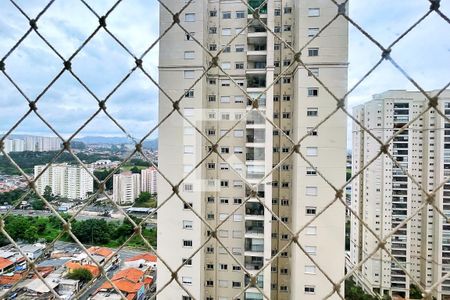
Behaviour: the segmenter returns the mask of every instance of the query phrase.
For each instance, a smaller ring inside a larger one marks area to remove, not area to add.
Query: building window
[[[221,180],[220,182],[220,186],[223,187],[228,187],[229,186],[229,182],[226,180]]]
[[[292,12],[292,7],[285,7],[284,9],[284,13],[287,14],[291,14]]]
[[[219,264],[219,270],[223,270],[224,271],[228,270],[228,265],[226,264]]]
[[[240,52],[244,52],[245,50],[245,45],[241,44],[237,44],[235,47],[235,51],[239,53]]]
[[[277,33],[281,33],[281,27],[279,26],[274,26],[274,32]]]
[[[208,101],[211,102],[215,102],[216,100],[216,95],[208,95]]]
[[[186,13],[185,16],[185,22],[195,22],[195,13]]]
[[[192,240],[183,240],[183,247],[190,247],[188,248],[192,247],[193,243],[192,244]]]
[[[189,296],[182,296],[182,300],[191,300],[193,299]]]
[[[231,28],[222,28],[222,36],[231,36],[232,32],[231,33]]]
[[[185,97],[188,98],[193,98],[194,96],[194,90],[185,90]]]
[[[316,36],[319,32],[320,31],[319,28],[313,27],[315,28],[308,28],[308,37],[312,37]]]
[[[311,17],[319,17],[320,15],[320,8],[309,8],[308,11],[308,16]]]
[[[185,51],[184,54],[184,59],[186,60],[190,60],[195,59],[195,51]]]
[[[222,13],[222,18],[225,19],[231,19],[231,13],[230,11],[226,11]]]
[[[222,103],[230,103],[230,96],[221,96],[220,101]]]
[[[305,284],[304,289],[305,294],[315,294],[315,286],[310,285],[306,285]]]
[[[225,70],[227,70],[231,69],[231,63],[229,62],[222,62],[221,64],[221,68]]]
[[[306,195],[309,196],[317,196],[318,190],[318,188],[314,186],[307,186],[306,189]]]
[[[217,10],[212,10],[210,11],[209,12],[209,16],[212,17],[216,17],[217,15]]]
[[[307,116],[310,117],[317,117],[318,115],[318,108],[307,108]]]
[[[308,72],[308,76],[311,77],[312,77],[312,75],[316,76],[317,78],[319,75],[319,68],[310,68]]]
[[[239,19],[245,18],[245,11],[236,11],[236,18]]]
[[[217,27],[209,27],[209,34],[216,34],[217,32]]]
[[[184,183],[183,188],[184,191],[187,192],[192,192],[193,190],[193,184],[189,183]]]
[[[230,80],[221,80],[221,86],[225,87],[229,87],[230,85]]]
[[[290,32],[292,27],[291,25],[284,25],[283,30],[285,32]]]
[[[308,97],[317,97],[319,94],[319,89],[315,87],[309,87],[308,90]]]
[[[214,282],[211,280],[207,280],[206,282],[206,286],[211,287],[215,286],[214,285]]]
[[[235,288],[240,288],[241,286],[241,282],[239,282],[233,281],[232,283],[232,287]]]
[[[283,81],[282,79],[283,84],[290,84],[291,82],[291,77],[283,77]]]
[[[193,221],[183,220],[183,229],[185,229],[192,230],[193,226]]]
[[[319,48],[308,48],[308,56],[312,57],[316,57],[319,56]]]
[[[317,247],[315,246],[305,246],[304,248],[306,253],[312,256],[315,256],[317,253]]]
[[[316,235],[317,233],[317,227],[315,226],[309,226],[307,227],[306,228],[306,235]]]
[[[184,148],[184,154],[193,154],[194,152],[194,146],[190,145],[185,145]]]
[[[306,273],[304,274],[316,274],[316,266],[312,265],[306,265],[305,268],[304,272]]]
[[[212,51],[217,51],[217,44],[209,44],[209,50]]]
[[[192,259],[187,259],[183,258],[182,261],[182,263],[186,266],[192,266]]]
[[[281,16],[281,9],[277,8],[275,9],[274,10],[274,15],[277,16]]]
[[[305,212],[306,210],[306,215],[316,215],[317,208],[315,207],[306,207]]]
[[[187,79],[193,79],[194,77],[195,72],[192,70],[184,70],[184,78]]]
[[[316,147],[307,147],[306,150],[306,155],[309,156],[317,156],[318,154],[318,148]]]
[[[315,176],[317,175],[317,171],[315,169],[311,167],[307,167],[306,170],[306,175],[311,176]]]
[[[307,131],[308,135],[313,136],[317,136],[318,134],[318,130],[313,128],[314,127],[307,127]]]
[[[235,69],[244,69],[244,63],[242,62],[239,62],[235,63]]]

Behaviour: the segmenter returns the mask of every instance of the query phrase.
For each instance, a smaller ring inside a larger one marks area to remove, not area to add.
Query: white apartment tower
[[[337,14],[339,8],[330,1],[308,0],[269,0],[260,10],[261,20],[283,39],[276,38],[249,12],[245,3],[237,0],[192,1],[180,16],[180,23],[188,33],[176,25],[167,32],[160,42],[159,83],[165,93],[160,93],[159,113],[162,120],[174,107],[167,95],[175,101],[181,97],[180,112],[214,143],[218,141],[217,151],[224,157],[225,162],[215,153],[209,154],[212,145],[176,112],[159,126],[159,168],[172,184],[180,184],[176,190],[187,204],[175,195],[158,210],[158,251],[174,271],[185,261],[186,265],[176,274],[182,285],[197,299],[217,300],[234,299],[260,300],[265,298],[254,286],[235,298],[250,281],[241,265],[252,274],[259,272],[256,283],[270,299],[323,299],[334,287],[297,245],[286,246],[293,240],[283,223],[296,231],[304,226],[335,198],[335,192],[297,153],[286,159],[293,147],[288,138],[298,142],[305,135],[300,148],[301,153],[337,187],[345,183],[346,145],[346,117],[340,110],[316,130],[312,130],[320,121],[335,110],[337,103],[318,83],[311,74],[317,76],[340,98],[347,92],[347,68],[348,32],[347,23],[341,16],[302,51],[301,58],[311,72],[302,67],[288,67],[295,59],[287,44],[297,52]],[[337,204],[331,206],[300,233],[299,240],[304,249],[335,282],[344,276],[344,236],[345,210],[343,205]],[[158,293],[160,299],[191,299],[175,281]],[[217,68],[211,68],[206,76],[200,77],[210,65],[211,58],[196,41],[215,55],[224,47],[217,63],[231,76],[231,80]],[[161,175],[158,179],[158,203],[165,201],[174,191]],[[252,106],[245,93],[254,98],[259,97],[258,108],[284,132],[280,132],[255,111],[248,113]],[[173,17],[161,6],[160,11],[160,29],[162,34],[173,22]],[[158,268],[159,289],[171,279],[171,274],[162,263]],[[170,0],[163,3],[173,12],[180,11],[187,1]],[[252,184],[258,184],[256,195],[244,184],[243,177]],[[255,8],[263,4],[262,0],[249,0],[248,4]],[[281,223],[258,201],[257,197],[280,218]],[[189,209],[189,204],[204,219],[208,226]],[[216,234],[221,243],[214,238],[210,228],[216,228],[220,224]],[[275,254],[275,259],[271,265],[262,269]],[[199,168],[192,169],[207,156]],[[283,77],[272,84],[280,73]],[[340,298],[335,293],[331,299]]]
[[[420,188],[386,155],[381,155],[353,181],[351,205],[368,226],[381,236],[386,236],[403,221],[419,209],[426,200]],[[386,247],[392,254],[415,279],[428,289],[450,270],[450,227],[432,207],[428,206],[423,209],[405,225],[388,239]],[[389,151],[401,167],[409,173],[424,189],[431,191],[440,185],[450,174],[450,124],[432,108],[392,140]],[[424,95],[419,92],[400,90],[392,90],[374,96],[373,100],[354,108],[354,116],[377,137],[385,143],[406,124],[418,116],[429,104]],[[355,274],[355,280],[369,292],[409,297],[410,286],[413,282],[385,251],[377,251]],[[350,263],[354,266],[366,258],[377,247],[377,241],[369,230],[352,215],[351,226]],[[380,144],[366,132],[355,124],[353,128],[353,173],[359,172],[380,150]],[[435,204],[446,214],[450,213],[450,185],[446,184],[436,194]],[[439,96],[438,107],[448,118],[450,115],[450,91],[446,90]],[[450,299],[450,280],[448,280],[433,293],[437,299]],[[436,95],[439,91],[431,91],[430,95]]]
[[[141,191],[146,192],[148,192],[152,194],[157,194],[157,172],[156,168],[152,167],[149,167],[151,168],[141,170]]]
[[[138,198],[141,190],[141,175],[138,173],[125,172],[120,174],[113,174],[113,201],[117,202],[120,205],[130,205],[134,203],[136,198]]]
[[[81,166],[69,165],[66,162],[61,164],[54,164],[44,171],[44,172],[38,179],[36,183],[36,188],[41,195],[44,193],[46,186],[50,186],[53,194],[70,199],[86,199],[89,193],[93,193],[93,179],[89,173],[90,172],[93,173],[93,169],[89,165],[88,168],[89,172],[82,167]],[[34,168],[34,174],[35,178],[45,169],[46,165],[36,165]]]

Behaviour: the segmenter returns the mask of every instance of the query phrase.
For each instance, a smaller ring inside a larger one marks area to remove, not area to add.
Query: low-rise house
[[[121,270],[115,274],[111,280],[116,288],[120,290],[128,300],[139,300],[143,299],[148,288],[152,282],[152,277],[146,276],[145,272],[135,268],[128,268]],[[111,299],[112,295],[118,296],[117,292],[110,282],[105,282],[98,290],[96,294],[91,298],[94,300]]]
[[[21,247],[21,251],[30,259],[33,260],[40,256],[42,254],[45,247],[45,246],[46,245],[37,243],[38,244],[29,245],[25,245]]]
[[[4,258],[0,257],[0,274],[2,274],[9,270],[14,266],[14,262],[9,260],[9,259]]]
[[[156,268],[157,260],[157,256],[149,253],[143,253],[127,259],[126,260],[124,264],[127,267],[132,267],[141,269],[145,269],[144,272],[151,269],[148,268],[154,269]]]
[[[85,269],[91,272],[91,274],[95,277],[99,276],[100,272],[99,268],[97,266],[90,264],[85,264],[83,265],[76,262],[67,262],[65,266],[67,267],[67,272],[70,273],[74,271],[76,269]]]

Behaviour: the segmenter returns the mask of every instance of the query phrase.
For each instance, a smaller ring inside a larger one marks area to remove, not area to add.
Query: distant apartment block
[[[135,201],[135,199],[139,196],[141,189],[141,176],[139,173],[126,172],[119,174],[114,174],[113,179],[113,200],[120,205],[132,205]]]
[[[61,149],[61,143],[62,143],[60,139],[56,137],[51,137],[29,136],[24,136],[17,138],[6,138],[4,148],[6,153],[13,152],[19,152],[28,151],[37,152],[52,151],[56,151]]]
[[[158,173],[154,167],[149,167],[151,168],[141,170],[141,191],[144,192],[148,192],[152,194],[157,194],[157,177]]]
[[[354,108],[354,116],[380,140],[386,143],[394,134],[398,134],[391,142],[389,150],[398,165],[385,155],[380,156],[353,181],[351,201],[352,208],[376,234],[382,237],[387,235],[421,207],[426,199],[422,191],[402,169],[406,170],[425,190],[432,191],[450,176],[450,123],[432,108],[422,115],[418,117],[428,106],[428,99],[419,92],[400,90],[392,90],[374,96],[373,100]],[[450,227],[439,213],[430,206],[426,206],[405,225],[401,226],[387,241],[386,248],[407,272],[428,289],[450,270]],[[384,251],[379,250],[355,272],[355,280],[367,291],[409,298],[410,286],[413,282],[400,266]],[[362,262],[377,246],[377,240],[367,228],[352,215],[351,222],[350,267]],[[354,123],[353,130],[353,156],[352,167],[354,175],[380,152],[380,143]],[[435,195],[435,204],[446,215],[450,215],[450,184],[446,183]],[[437,107],[448,119],[450,116],[450,90],[446,90],[440,95]],[[433,296],[437,299],[450,299],[450,279],[438,286]],[[417,117],[411,125],[400,133],[401,128]],[[432,96],[439,91],[431,91]]]
[[[175,195],[158,210],[158,250],[173,270],[186,263],[177,275],[182,285],[196,299],[237,299],[260,300],[265,298],[254,286],[237,296],[251,279],[244,274],[241,265],[253,274],[261,270],[255,284],[271,299],[323,299],[334,288],[314,264],[296,245],[292,246],[292,236],[283,224],[295,230],[305,227],[298,241],[330,277],[336,280],[344,276],[345,254],[344,236],[345,210],[343,205],[333,205],[315,220],[316,215],[335,197],[335,191],[320,178],[319,173],[297,154],[290,156],[293,145],[289,139],[297,141],[306,136],[298,150],[337,187],[345,182],[346,136],[346,117],[340,110],[335,114],[336,102],[313,77],[317,76],[340,98],[347,92],[347,70],[348,26],[344,18],[339,18],[318,36],[319,31],[337,14],[337,6],[330,1],[263,0],[233,1],[192,1],[179,17],[185,31],[178,28],[168,31],[160,42],[159,65],[159,83],[164,93],[160,93],[159,108],[160,121],[173,111],[174,106],[167,96],[179,101],[180,112],[214,143],[223,137],[216,148],[224,160],[215,153],[208,153],[214,148],[190,124],[177,114],[173,114],[159,126],[158,168],[174,184],[182,183],[177,187],[181,195],[212,227],[221,226],[215,233],[221,243],[214,238],[210,229]],[[187,300],[192,298],[177,284],[170,284],[157,295],[163,299]],[[160,176],[158,183],[158,197],[161,202],[173,195],[174,189]],[[161,7],[160,20],[161,34],[173,23],[173,16]],[[216,68],[209,68],[212,59],[196,41],[200,43],[215,56],[220,52],[218,64],[232,79]],[[247,4],[255,8],[262,6],[258,13],[262,22],[283,39],[276,38],[249,11]],[[172,11],[180,11],[187,1],[168,0],[164,4]],[[158,269],[158,280],[168,283],[172,275],[162,264]],[[289,47],[302,52],[302,60],[309,69],[299,66],[291,66],[296,57]],[[255,110],[249,113],[256,98],[259,109],[281,129],[276,128]],[[332,113],[332,117],[315,130],[315,125]],[[255,186],[255,192],[246,186],[242,177]],[[192,259],[187,259],[202,245],[204,246]],[[275,218],[260,202],[280,217]],[[194,171],[195,166],[207,156],[206,160]],[[262,270],[273,257],[273,263]],[[340,299],[335,293],[330,299]],[[316,35],[315,40],[302,49]]]
[[[86,199],[89,193],[93,193],[93,179],[90,175],[89,172],[93,172],[93,168],[88,165],[88,171],[80,166],[70,165],[66,163],[54,164],[44,171],[44,172],[38,179],[36,183],[36,187],[39,193],[43,194],[46,186],[50,186],[53,194],[70,199]],[[36,165],[34,168],[34,174],[35,178],[45,169],[46,165]]]
[[[18,139],[5,139],[4,144],[4,149],[6,153],[15,152],[21,152],[25,151],[25,145],[24,140]]]

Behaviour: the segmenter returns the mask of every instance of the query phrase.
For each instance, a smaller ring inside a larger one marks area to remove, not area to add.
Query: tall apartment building
[[[157,172],[155,168],[153,167],[149,167],[151,168],[141,170],[141,191],[146,192],[148,192],[152,194],[157,194]]]
[[[347,65],[348,33],[347,22],[340,17],[304,49],[301,58],[311,71],[295,67],[287,69],[294,59],[294,55],[285,44],[291,45],[297,52],[337,14],[337,7],[330,1],[308,0],[270,0],[260,10],[261,20],[281,37],[285,43],[266,30],[241,1],[193,1],[180,15],[180,22],[188,33],[175,26],[160,40],[159,83],[165,93],[160,93],[159,113],[162,120],[174,107],[167,97],[176,100],[183,96],[179,110],[215,144],[231,128],[231,132],[220,140],[217,149],[224,158],[225,162],[214,152],[179,185],[178,192],[188,205],[174,196],[158,210],[158,251],[173,270],[186,263],[177,275],[183,286],[197,299],[219,300],[234,299],[249,282],[240,265],[253,274],[259,273],[256,284],[272,299],[321,299],[334,289],[328,280],[297,246],[287,246],[292,238],[287,229],[261,204],[240,176],[256,186],[280,161],[280,166],[257,186],[257,197],[293,230],[299,230],[335,198],[335,193],[298,154],[286,158],[294,146],[285,135],[296,141],[309,133],[299,149],[336,187],[345,183],[346,137],[346,117],[339,111],[316,130],[311,130],[336,108],[336,102],[317,82],[312,75],[318,76],[338,97],[343,97],[347,89]],[[159,128],[159,168],[173,184],[178,184],[212,149],[211,144],[175,112]],[[334,204],[302,231],[298,239],[303,247],[335,282],[344,276],[344,236],[345,210],[343,205]],[[190,299],[180,286],[173,282],[158,294],[159,299]],[[223,48],[218,64],[232,77],[233,82],[217,68],[213,68],[192,87],[194,83],[210,65],[211,57],[194,41],[196,40],[214,55]],[[249,112],[252,106],[242,89],[253,98],[259,97],[259,107],[284,133],[279,132],[256,111]],[[173,193],[173,188],[160,176],[158,183],[159,204]],[[160,29],[162,34],[172,23],[173,17],[161,6]],[[251,286],[237,298],[253,300],[263,299],[263,295]],[[158,268],[159,288],[171,279],[171,273],[161,264]],[[189,209],[190,205],[213,229],[227,219],[215,233],[223,245],[211,236],[211,229]],[[179,11],[187,1],[170,0],[163,3],[174,12]],[[263,1],[253,0],[247,3],[257,8]],[[261,269],[276,254],[272,265]],[[272,84],[280,73],[285,71],[283,77]],[[201,247],[192,259],[187,259]],[[237,209],[249,197],[249,201]],[[240,120],[239,126],[232,126]]]
[[[24,151],[33,151],[37,152],[50,151],[57,151],[61,149],[61,147],[62,141],[57,137],[51,137],[31,136],[25,136],[24,139]]]
[[[13,152],[23,152],[25,148],[24,141],[20,139],[5,139],[5,144],[4,148],[6,153]]]
[[[141,175],[138,173],[125,172],[120,174],[113,174],[113,201],[117,202],[120,205],[130,205],[134,203],[136,198],[139,196],[141,189]]]
[[[357,212],[368,226],[381,236],[387,235],[403,221],[419,209],[420,205],[426,200],[420,188],[387,156],[382,155],[355,179],[352,185],[352,209]],[[427,289],[441,277],[450,270],[450,228],[439,214],[429,206],[422,210],[388,239],[387,248],[409,273]],[[406,170],[425,190],[432,191],[450,175],[450,124],[433,109],[431,109],[393,139],[389,150],[400,166]],[[373,96],[373,100],[354,108],[354,116],[382,141],[387,142],[389,138],[428,107],[428,100],[419,92],[395,90]],[[382,294],[399,295],[408,298],[411,281],[409,277],[385,251],[377,251],[373,257],[369,258],[355,274],[356,281],[368,291]],[[350,265],[355,265],[365,259],[377,246],[377,242],[373,235],[352,214],[351,223]],[[380,144],[357,125],[353,126],[353,174],[362,169],[380,150]],[[450,185],[446,184],[436,194],[436,205],[447,215],[450,211]],[[450,115],[450,91],[448,90],[439,96],[438,107],[448,118]],[[433,295],[438,299],[450,299],[450,280],[446,280]]]
[[[46,186],[50,186],[53,194],[70,199],[83,199],[87,198],[88,194],[93,192],[93,179],[88,172],[93,173],[93,168],[89,167],[88,168],[89,172],[83,168],[81,166],[69,165],[66,162],[61,164],[54,164],[44,171],[44,172],[38,179],[36,183],[36,188],[40,194],[43,194]],[[36,165],[34,168],[34,174],[35,178],[45,169],[46,165]]]

